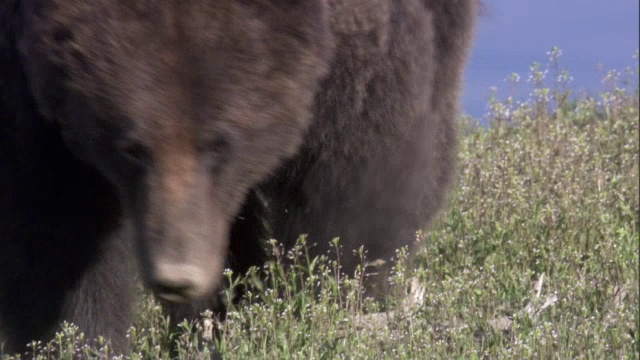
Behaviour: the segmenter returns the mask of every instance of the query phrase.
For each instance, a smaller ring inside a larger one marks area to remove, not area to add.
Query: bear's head
[[[44,118],[57,124],[70,151],[102,173],[118,190],[124,210],[134,221],[138,253],[146,281],[160,296],[176,301],[202,298],[219,285],[227,251],[229,227],[241,207],[248,190],[276,169],[283,160],[295,154],[309,125],[314,95],[329,65],[332,43],[325,0],[24,0],[25,25],[21,33],[20,46],[31,91]]]

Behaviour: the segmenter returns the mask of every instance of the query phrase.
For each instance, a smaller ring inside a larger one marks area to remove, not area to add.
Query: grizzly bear
[[[0,4],[0,328],[6,351],[20,351],[32,339],[47,340],[63,319],[76,323],[88,338],[106,336],[116,351],[125,351],[137,270],[155,295],[178,308],[209,298],[220,287],[225,266],[237,273],[264,262],[263,242],[267,235],[291,246],[300,234],[307,234],[315,255],[327,253],[330,239],[339,236],[345,258],[341,260],[345,273],[353,270],[358,262],[352,251],[364,245],[368,259],[389,260],[397,248],[412,245],[417,230],[426,226],[442,205],[455,168],[456,146],[455,118],[462,74],[476,16],[477,0],[3,0]]]

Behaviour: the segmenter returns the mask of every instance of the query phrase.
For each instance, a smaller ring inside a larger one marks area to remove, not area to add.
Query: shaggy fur
[[[300,234],[307,233],[317,254],[326,253],[329,239],[339,235],[346,259],[341,260],[345,271],[352,272],[357,262],[351,251],[364,244],[369,258],[389,260],[399,246],[412,245],[416,230],[425,227],[442,206],[455,168],[457,98],[477,8],[476,0],[144,0],[3,0],[0,4],[0,331],[10,351],[20,351],[29,340],[48,338],[62,319],[73,321],[90,337],[108,336],[116,352],[127,350],[125,331],[130,324],[131,290],[137,263],[146,284],[180,316],[200,308],[221,283],[222,268],[229,266],[238,273],[265,261],[262,240],[269,235],[291,246]],[[379,278],[369,284],[373,293],[382,282]]]

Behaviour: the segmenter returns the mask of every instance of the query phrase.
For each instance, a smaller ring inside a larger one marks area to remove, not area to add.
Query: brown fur
[[[316,243],[315,254],[325,253],[329,239],[339,235],[345,252],[344,271],[351,272],[357,263],[350,253],[364,244],[369,258],[389,260],[399,246],[412,245],[416,230],[425,227],[442,206],[455,168],[456,137],[454,120],[463,66],[469,46],[477,7],[476,0],[231,0],[227,1],[105,0],[5,0],[0,6],[0,111],[2,151],[0,158],[0,249],[0,327],[11,350],[20,349],[28,339],[48,337],[61,319],[74,320],[91,336],[109,335],[117,352],[126,349],[123,327],[129,286],[128,249],[133,243],[145,281],[163,300],[195,303],[171,306],[177,315],[200,310],[204,298],[219,286],[224,265],[240,272],[265,260],[261,244],[265,236],[273,236],[289,246],[304,232]],[[262,227],[262,216],[269,216],[272,234]],[[268,198],[267,210],[257,196],[258,191]],[[371,290],[384,282],[378,279],[371,282]]]

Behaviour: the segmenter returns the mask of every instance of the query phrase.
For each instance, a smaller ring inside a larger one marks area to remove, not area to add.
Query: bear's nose
[[[193,266],[187,265],[171,264],[163,263],[156,266],[151,276],[150,282],[150,286],[155,295],[167,301],[179,303],[198,299],[207,295],[210,288],[210,277],[206,275],[203,271]]]
[[[188,301],[189,297],[189,293],[191,288],[191,284],[186,283],[180,284],[168,284],[158,283],[151,286],[153,291],[158,297],[171,302],[180,303]]]

